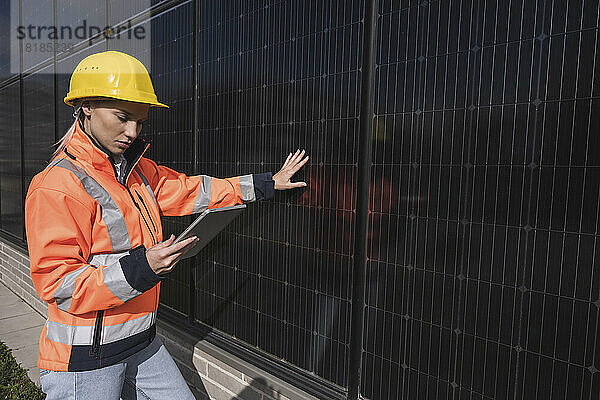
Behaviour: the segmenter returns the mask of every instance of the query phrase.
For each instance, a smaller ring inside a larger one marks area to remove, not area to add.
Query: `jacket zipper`
[[[157,232],[156,227],[154,223],[150,213],[143,199],[140,194],[136,191],[135,192],[136,194],[142,203],[143,206],[147,213],[154,230],[154,232]]]
[[[137,208],[140,213],[141,216],[147,227],[147,228],[151,235],[153,240],[153,244],[156,244],[157,242],[156,238],[155,238],[154,234],[150,228],[150,226],[147,221],[144,215],[144,214],[138,204],[135,200],[129,188],[127,186],[126,188],[133,202]]]
[[[102,322],[104,310],[98,311],[95,323],[94,333],[90,356],[91,355],[97,357],[99,354],[100,341],[101,337],[102,326]]]
[[[149,225],[141,209],[138,204],[135,200],[128,186],[127,185],[127,181],[131,173],[141,158],[148,148],[150,144],[146,144],[144,150],[138,155],[133,163],[129,167],[128,165],[128,170],[123,184],[120,183],[117,177],[117,173],[114,164],[112,164],[115,177],[118,183],[125,187],[131,198],[134,204],[140,213],[145,224],[153,239],[153,244],[157,244],[157,241],[152,230],[151,230]],[[148,214],[155,229],[156,231],[156,228],[149,214]],[[147,207],[144,205],[145,209]]]
[[[146,219],[139,206],[132,195],[130,190],[127,184],[128,179],[131,173],[141,158],[148,148],[150,144],[146,144],[145,148],[137,158],[136,158],[134,163],[129,167],[125,177],[123,186],[126,188],[133,202],[138,209],[151,235],[153,240],[153,244],[157,244],[157,240],[154,235],[147,222]],[[150,214],[143,200],[137,191],[136,192],[142,203],[147,212],[151,222],[156,232],[156,227]],[[154,302],[154,310],[156,310],[158,303],[158,290],[155,289]],[[116,176],[116,169],[113,164],[113,168],[115,171],[115,178]]]

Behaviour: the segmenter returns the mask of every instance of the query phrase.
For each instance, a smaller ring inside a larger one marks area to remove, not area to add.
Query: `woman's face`
[[[135,139],[141,131],[143,122],[147,120],[149,105],[147,104],[123,101],[119,100],[91,100],[83,103],[82,109],[86,117],[84,123],[84,129],[109,151],[114,155],[124,154],[123,153]]]

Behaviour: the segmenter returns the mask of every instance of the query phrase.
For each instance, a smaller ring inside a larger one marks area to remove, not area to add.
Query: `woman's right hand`
[[[194,244],[198,242],[199,239],[195,236],[186,239],[173,245],[175,238],[176,237],[172,234],[167,240],[160,242],[146,250],[146,257],[151,268],[157,275],[169,273],[177,263],[180,257],[193,247]]]

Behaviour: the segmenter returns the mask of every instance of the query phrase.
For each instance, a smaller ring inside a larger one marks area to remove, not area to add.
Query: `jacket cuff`
[[[268,200],[274,198],[274,184],[271,171],[266,173],[256,174],[252,174],[254,188],[255,192],[256,200]]]
[[[146,248],[142,245],[141,245],[129,251],[130,254],[120,259],[121,266],[125,278],[131,287],[141,292],[145,292],[155,286],[161,279],[151,268],[146,257]]]

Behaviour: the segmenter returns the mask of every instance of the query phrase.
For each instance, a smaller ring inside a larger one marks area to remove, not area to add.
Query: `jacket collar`
[[[95,169],[105,171],[109,173],[114,173],[113,158],[110,152],[96,140],[92,136],[87,134],[82,128],[80,121],[77,121],[75,129],[73,134],[65,149],[66,154],[76,159],[90,163]],[[149,147],[150,143],[138,136],[130,146],[123,154],[127,161],[126,176]]]

